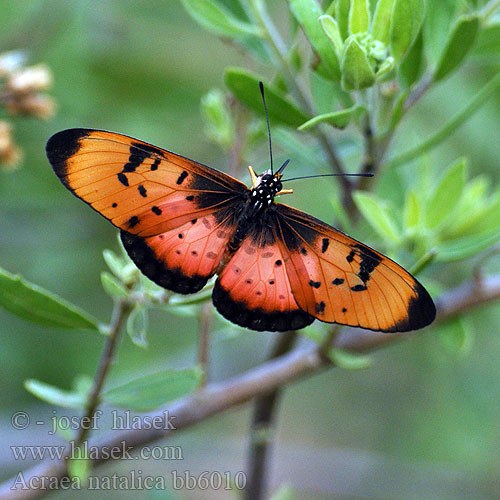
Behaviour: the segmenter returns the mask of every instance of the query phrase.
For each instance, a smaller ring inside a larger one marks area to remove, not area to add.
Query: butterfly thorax
[[[282,184],[278,177],[268,172],[257,178],[257,185],[251,190],[249,202],[252,208],[257,214],[263,210],[267,209],[273,202],[275,196],[282,188]]]
[[[277,193],[282,189],[282,185],[278,177],[267,172],[257,178],[257,183],[247,194],[246,199],[243,203],[241,211],[237,216],[237,227],[233,237],[229,243],[225,257],[222,261],[226,262],[230,257],[239,247],[242,241],[264,216],[264,214],[271,206]]]

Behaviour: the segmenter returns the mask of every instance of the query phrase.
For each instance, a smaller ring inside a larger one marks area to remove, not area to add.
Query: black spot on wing
[[[354,250],[351,250],[351,251],[347,257],[346,258],[347,262],[351,263],[354,259],[354,257],[356,253]]]
[[[117,203],[115,201],[112,205],[113,208],[116,208],[117,207]]]
[[[320,303],[316,303],[315,306],[315,310],[316,314],[323,314],[325,309],[325,304],[322,300]]]
[[[344,284],[344,279],[338,278],[337,278],[332,281],[333,286],[334,285],[338,285],[337,286],[342,284],[343,282]]]
[[[186,276],[179,268],[169,268],[163,261],[159,260],[143,238],[138,237],[121,230],[120,234],[124,247],[131,258],[142,273],[161,287],[171,290],[177,293],[186,294],[194,293],[202,289],[205,285],[209,277],[196,275],[192,276]]]
[[[323,238],[322,241],[322,247],[321,252],[324,253],[325,253],[328,248],[329,244],[329,239],[327,238]]]
[[[374,270],[381,262],[382,258],[369,248],[359,244],[355,244],[355,248],[356,246],[359,250],[358,254],[361,260],[360,264],[360,268],[358,273],[358,277],[365,283],[370,279],[370,275]]]
[[[154,214],[158,215],[158,216],[162,214],[162,210],[158,207],[157,206],[153,206],[151,209]]]
[[[319,288],[321,286],[321,282],[316,282],[312,280],[310,280],[309,283],[310,286],[315,288]]]
[[[194,199],[194,195],[188,195],[187,197],[186,195],[186,200],[189,201],[193,201]]]
[[[221,315],[230,321],[240,326],[259,331],[283,331],[296,330],[304,327],[312,323],[315,318],[302,310],[286,311],[281,312],[279,311],[268,313],[259,308],[250,310],[245,303],[236,301],[231,298],[229,292],[222,288],[217,280],[214,287],[212,297],[213,303],[215,307]]]
[[[129,228],[132,228],[136,226],[139,222],[139,218],[137,216],[133,216],[129,219],[128,224]]]
[[[153,171],[157,170],[159,165],[161,161],[159,158],[156,158],[152,165],[151,166],[150,168],[152,172]]]
[[[143,197],[147,197],[147,191],[143,185],[139,185],[138,188],[138,190],[141,196]]]
[[[367,290],[367,287],[364,285],[358,284],[352,287],[351,288],[352,291],[357,292],[363,291]]]
[[[282,261],[280,260],[276,260],[275,262],[275,266],[279,267],[280,266],[282,265]]]
[[[128,179],[126,175],[123,173],[121,172],[117,174],[118,179],[124,186],[128,187],[129,185]]]
[[[184,171],[179,175],[179,176],[176,182],[179,185],[183,184],[182,183],[188,175],[188,172]]]
[[[122,172],[125,173],[130,172],[134,172],[142,163],[145,159],[150,157],[150,154],[142,149],[140,149],[133,145],[131,145],[129,149],[130,153],[128,161],[123,167]]]

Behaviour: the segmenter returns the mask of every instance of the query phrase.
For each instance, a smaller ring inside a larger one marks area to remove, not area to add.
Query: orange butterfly
[[[187,294],[199,291],[214,274],[219,274],[212,295],[214,306],[225,318],[241,326],[256,330],[282,331],[300,329],[312,323],[314,319],[386,332],[408,331],[425,327],[434,320],[436,311],[432,299],[420,283],[405,270],[390,259],[312,216],[288,206],[274,202],[274,196],[291,191],[282,191],[282,172],[288,161],[275,173],[270,170],[257,177],[250,166],[253,182],[252,189],[226,174],[176,154],[121,134],[91,129],[70,129],[59,132],[50,138],[46,147],[47,156],[61,182],[72,192],[120,229],[122,242],[130,257],[144,274],[158,285],[178,293]]]

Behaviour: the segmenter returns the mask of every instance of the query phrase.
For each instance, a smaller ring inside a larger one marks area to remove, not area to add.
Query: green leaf
[[[407,194],[405,205],[404,214],[404,224],[405,228],[410,229],[414,228],[419,225],[421,219],[422,213],[422,209],[420,201],[416,193],[411,189]]]
[[[357,370],[364,369],[368,368],[372,366],[372,360],[367,356],[357,354],[338,348],[333,348],[328,351],[328,357],[334,364],[340,368],[351,370]]]
[[[360,90],[372,86],[375,81],[375,74],[365,53],[355,38],[349,37],[346,42],[342,64],[342,85],[344,89],[348,91],[353,90]]]
[[[259,76],[247,70],[240,68],[228,68],[225,73],[225,82],[227,86],[236,97],[258,114],[262,116],[265,115],[259,90],[258,82],[262,80]],[[270,120],[279,123],[291,126],[297,128],[309,118],[278,90],[264,83],[267,106]]]
[[[451,25],[454,18],[458,3],[456,0],[429,0],[426,6],[426,15],[422,29],[426,54],[429,58],[432,65],[436,65],[446,44]]]
[[[373,38],[382,42],[388,47],[390,40],[390,32],[391,20],[393,5],[395,0],[378,0],[374,16],[372,28],[372,34]]]
[[[477,57],[493,57],[496,59],[500,54],[500,23],[496,22],[483,27],[479,32],[476,43],[474,45],[472,54]]]
[[[324,66],[323,76],[327,77],[336,81],[340,81],[340,71],[339,62],[335,52],[331,50],[330,42],[323,30],[319,22],[319,18],[323,14],[321,8],[315,0],[290,0],[290,7],[294,16],[302,27],[306,35],[314,50],[320,58]]]
[[[337,0],[335,8],[336,15],[335,15],[339,28],[340,33],[343,40],[346,40],[349,35],[349,17],[351,0]]]
[[[423,41],[422,33],[420,32],[415,41],[400,64],[399,75],[400,80],[404,87],[409,88],[419,80],[424,70],[425,62],[424,58]]]
[[[74,391],[67,391],[35,379],[29,379],[24,382],[24,386],[26,390],[41,400],[54,405],[66,408],[70,408],[82,410],[85,406],[87,397],[84,393]]]
[[[436,82],[446,77],[456,69],[462,62],[468,54],[474,44],[480,25],[480,18],[476,15],[471,16],[462,16],[457,20],[449,37],[445,48],[437,65],[434,75],[434,79]]]
[[[500,242],[500,226],[493,229],[443,242],[439,243],[436,248],[437,254],[436,260],[443,262],[450,262],[462,260],[478,254]]]
[[[127,332],[129,336],[134,344],[140,347],[147,347],[147,339],[146,339],[148,324],[148,318],[146,308],[138,306],[133,309],[127,320]]]
[[[103,256],[104,260],[113,274],[120,279],[122,277],[124,269],[127,264],[126,259],[121,258],[115,254],[112,250],[106,249],[103,252]]]
[[[169,301],[168,306],[174,307],[185,306],[189,306],[198,304],[203,303],[210,299],[211,297],[213,286],[208,286],[203,289],[195,294],[185,295],[173,295]]]
[[[14,275],[0,268],[0,306],[25,320],[31,321],[45,326],[77,330],[99,330],[97,320],[81,309],[58,296],[27,281],[18,275]]]
[[[198,367],[177,370],[169,369],[135,379],[123,385],[107,391],[103,394],[102,399],[110,404],[132,410],[137,411],[149,411],[160,407],[171,401],[191,392],[197,387],[202,375],[202,370]]]
[[[382,63],[377,70],[376,75],[376,80],[381,82],[386,81],[393,78],[393,71],[395,64],[394,58],[388,56]]]
[[[410,92],[410,89],[406,89],[399,94],[395,100],[391,114],[390,121],[387,127],[383,134],[384,135],[388,133],[393,130],[398,124],[402,118],[404,114],[404,105],[407,98]]]
[[[319,19],[320,25],[330,41],[339,59],[343,52],[343,41],[339,29],[338,25],[335,19],[328,15],[322,15]]]
[[[368,32],[370,24],[370,19],[369,4],[368,0],[351,0],[349,15],[349,33],[351,34]]]
[[[500,218],[497,216],[500,212],[500,189],[497,188],[497,191],[485,202],[482,210],[473,227],[469,228],[468,232],[475,234],[496,229],[500,224]],[[479,203],[475,202],[477,206]]]
[[[425,4],[424,0],[394,0],[391,22],[390,41],[392,55],[396,61],[400,61],[410,48],[416,39],[421,27],[424,18],[425,8]]]
[[[387,239],[396,244],[400,241],[400,233],[395,222],[391,216],[386,204],[381,200],[379,200],[374,194],[358,191],[354,193],[353,197],[357,207],[364,217],[373,228],[382,238]]]
[[[491,207],[495,205],[494,226],[497,226],[500,220],[497,216],[500,209],[500,193],[498,192],[491,196],[487,196],[487,192],[490,184],[490,178],[483,175],[475,178],[466,183],[461,197],[456,210],[457,216],[443,229],[442,233],[447,236],[455,237],[459,237],[469,233],[476,233],[488,228],[481,225],[489,218]]]
[[[231,115],[224,94],[220,89],[214,88],[202,97],[201,104],[201,109],[202,115],[205,121],[205,131],[208,137],[221,146],[227,148],[232,144],[234,136],[234,126],[232,122]]]
[[[255,26],[249,23],[241,21],[232,15],[224,6],[213,0],[181,0],[184,7],[194,20],[206,29],[218,35],[232,38],[251,35],[256,36],[260,36],[260,30]]]
[[[319,115],[304,123],[297,129],[301,130],[305,130],[314,126],[320,123],[325,122],[337,128],[342,129],[346,128],[352,121],[356,120],[366,112],[366,109],[362,106],[357,105],[347,109]]]
[[[474,337],[474,333],[469,322],[463,318],[459,317],[442,322],[436,327],[434,333],[446,348],[461,357],[465,356],[470,350],[472,346]]]
[[[467,162],[465,158],[458,161],[447,169],[441,180],[434,189],[427,204],[426,209],[425,223],[428,228],[434,228],[447,220],[447,218],[453,214],[461,196],[465,185],[466,177]]]
[[[129,296],[125,288],[119,281],[119,280],[109,273],[104,270],[101,274],[101,282],[104,289],[108,295],[114,298],[125,297]]]
[[[83,485],[87,480],[89,476],[92,469],[92,460],[88,457],[83,456],[85,452],[83,447],[75,449],[75,457],[70,457],[67,463],[68,473],[69,478],[77,478]]]

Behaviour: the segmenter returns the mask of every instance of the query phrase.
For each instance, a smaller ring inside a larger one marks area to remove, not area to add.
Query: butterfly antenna
[[[286,182],[296,180],[313,178],[324,177],[350,176],[353,177],[372,177],[375,175],[372,173],[347,173],[337,174],[333,173],[335,174],[322,174],[306,176],[291,178],[289,178],[281,180],[281,182]],[[288,163],[287,161],[281,169],[280,167],[280,172],[284,167]]]
[[[268,133],[269,148],[270,156],[271,173],[273,173],[273,160],[272,149],[271,134],[267,107],[264,94],[264,89],[263,82],[259,80],[259,87],[262,98],[265,114]]]
[[[281,166],[277,172],[276,175],[281,175],[284,170],[289,163],[290,161],[290,159],[287,159]]]

